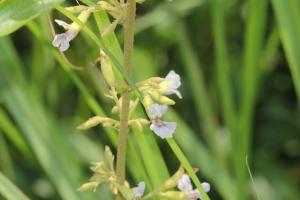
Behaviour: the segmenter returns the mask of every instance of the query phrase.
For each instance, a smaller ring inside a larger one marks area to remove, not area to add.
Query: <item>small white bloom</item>
[[[78,33],[78,31],[73,30],[69,27],[71,26],[65,22],[64,21],[55,19],[55,21],[58,25],[63,27],[66,30],[68,30],[64,33],[63,33],[55,35],[54,40],[53,38],[52,44],[53,46],[59,48],[60,51],[63,52],[67,50],[70,46],[70,41],[74,39]]]
[[[182,98],[182,96],[178,89],[181,85],[181,82],[180,77],[175,71],[171,70],[167,75],[165,78],[165,79],[161,84],[161,90],[164,94],[168,95],[175,94],[180,98]]]
[[[150,129],[157,135],[163,139],[172,137],[177,125],[175,122],[169,122],[163,121],[160,119],[165,112],[167,111],[167,107],[166,105],[152,104],[149,108],[148,112],[149,118],[150,116],[151,122]]]
[[[185,193],[187,200],[194,200],[201,199],[201,195],[198,189],[193,189],[193,187],[190,179],[188,175],[184,174],[183,174],[179,181],[177,185],[178,189]],[[205,182],[204,182],[201,184],[205,191],[205,192],[209,192],[210,191],[210,187],[209,183]]]
[[[74,32],[74,31],[69,30],[64,33],[59,34],[55,35],[54,40],[53,38],[52,44],[53,46],[59,48],[60,51],[63,52],[67,50],[70,46],[70,44],[69,44],[71,40],[73,40],[76,36],[78,32]]]
[[[177,185],[178,189],[182,191],[190,191],[194,188],[192,188],[192,184],[190,179],[188,175],[187,174],[183,174],[179,181]]]
[[[145,182],[140,182],[137,187],[132,188],[133,193],[134,195],[134,199],[137,198],[139,198],[143,196],[145,189]]]

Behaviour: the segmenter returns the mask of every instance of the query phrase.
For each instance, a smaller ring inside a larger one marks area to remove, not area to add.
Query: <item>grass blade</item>
[[[0,194],[1,194],[8,200],[31,200],[27,197],[26,197],[24,193],[20,190],[8,179],[0,172]]]
[[[294,83],[297,96],[300,102],[300,56],[299,58],[300,52],[300,26],[299,22],[300,16],[299,2],[296,0],[284,0],[286,1],[278,0],[271,0],[272,4],[275,14],[279,28],[280,36],[289,65]]]

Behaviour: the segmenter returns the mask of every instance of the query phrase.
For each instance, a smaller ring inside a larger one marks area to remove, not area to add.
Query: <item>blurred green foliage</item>
[[[181,75],[183,100],[179,101],[167,117],[179,124],[174,137],[193,166],[199,168],[199,179],[211,182],[212,190],[208,195],[213,199],[256,199],[254,189],[246,169],[246,154],[248,158],[257,191],[264,200],[288,199],[300,199],[300,112],[299,108],[300,90],[300,26],[299,22],[300,4],[298,0],[249,0],[245,1],[229,0],[178,0],[168,1],[149,0],[138,6],[137,15],[133,73],[133,82],[157,75],[164,76],[168,71],[173,69]],[[103,184],[96,193],[90,192],[80,193],[75,190],[92,175],[88,169],[89,163],[101,160],[105,145],[115,146],[117,134],[112,130],[98,127],[90,131],[79,132],[74,128],[92,115],[110,115],[110,104],[103,94],[106,88],[98,68],[91,64],[98,56],[99,48],[86,32],[82,31],[76,39],[71,42],[71,48],[66,52],[66,56],[74,65],[83,67],[83,70],[74,70],[71,64],[65,60],[51,44],[52,36],[47,16],[45,12],[11,35],[0,38],[0,192],[10,184],[2,176],[6,176],[31,199],[113,199],[108,187]],[[149,192],[174,173],[180,164],[165,141],[157,138],[146,127],[143,133],[133,129],[130,133],[127,167],[127,175],[132,186],[144,179]],[[120,63],[122,63],[122,53],[118,41],[122,44],[122,30],[118,28],[115,35],[111,35],[104,39],[105,44]],[[93,16],[87,26],[98,36],[100,30],[108,24],[106,13],[101,12]],[[50,13],[56,18],[67,20],[61,13],[54,10]],[[68,1],[63,5],[75,5],[76,1]],[[3,14],[0,8],[0,22]],[[137,115],[143,113],[141,107]]]

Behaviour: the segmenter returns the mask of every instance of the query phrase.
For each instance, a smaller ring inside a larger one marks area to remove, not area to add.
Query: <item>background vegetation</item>
[[[296,0],[176,0],[170,1],[149,0],[138,6],[137,15],[133,73],[132,81],[137,81],[153,76],[164,76],[168,71],[173,69],[181,75],[183,100],[179,101],[167,117],[178,124],[175,138],[192,165],[199,168],[199,178],[212,184],[212,190],[209,194],[212,199],[238,200],[243,199],[256,199],[254,187],[250,180],[246,165],[246,154],[253,174],[255,184],[261,199],[268,200],[284,199],[295,200],[300,198],[300,114],[299,110],[300,84],[300,2]],[[52,36],[46,11],[62,2],[58,0],[48,1],[41,7],[27,7],[38,1],[2,0],[0,6],[0,97],[0,191],[5,199],[27,199],[12,183],[12,182],[31,199],[113,199],[107,186],[103,184],[96,193],[90,192],[79,193],[75,190],[92,175],[88,169],[89,163],[101,160],[105,144],[113,147],[116,143],[116,133],[112,130],[98,127],[90,131],[80,132],[74,128],[89,117],[97,114],[102,116],[111,115],[109,102],[103,95],[106,88],[98,68],[91,64],[97,57],[99,52],[98,43],[92,40],[88,30],[82,31],[72,43],[66,54],[67,60],[51,45]],[[127,165],[127,174],[133,185],[142,180],[146,180],[147,190],[150,191],[174,173],[180,164],[165,141],[157,137],[147,127],[143,133],[131,129]],[[116,36],[112,34],[105,38],[104,42],[117,59],[121,61],[122,29],[116,29]],[[87,26],[101,39],[99,33],[108,23],[108,17],[103,11],[92,16]],[[54,18],[67,20],[57,8],[50,11]],[[16,24],[3,23],[14,16]],[[75,1],[69,0],[62,5],[76,5]],[[11,34],[5,35],[24,25],[26,25]],[[82,67],[82,70],[74,69],[74,65]]]

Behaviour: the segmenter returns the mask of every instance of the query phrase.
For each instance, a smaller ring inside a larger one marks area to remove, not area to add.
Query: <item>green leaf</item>
[[[39,163],[49,177],[62,199],[70,199],[74,200],[85,199],[93,199],[95,198],[90,198],[92,194],[77,193],[76,189],[84,179],[81,175],[80,166],[78,162],[75,158],[66,140],[65,134],[62,134],[60,124],[50,115],[47,114],[50,112],[45,110],[39,96],[29,90],[28,83],[22,81],[24,77],[20,80],[12,78],[14,75],[14,69],[21,69],[23,65],[19,66],[15,66],[14,60],[10,59],[19,57],[16,55],[3,57],[1,54],[0,59],[3,64],[3,74],[0,75],[0,80],[3,80],[3,85],[6,87],[1,87],[0,91],[3,104],[18,126],[26,138],[36,157]],[[15,52],[10,40],[4,37],[0,39],[0,48],[1,52],[4,50],[12,54]]]
[[[0,36],[3,36],[11,33],[19,28],[25,24],[30,20],[36,17],[42,13],[54,7],[60,3],[64,1],[62,0],[3,0],[0,4]]]
[[[0,192],[3,197],[8,200],[29,200],[29,198],[24,195],[22,191],[21,191],[8,179],[0,172]]]
[[[300,16],[299,3],[295,0],[288,0],[284,1],[276,0],[272,0],[272,3],[278,23],[280,35],[283,46],[289,65],[294,83],[297,96],[300,102],[300,56],[299,58],[300,50],[300,26],[298,21]]]

